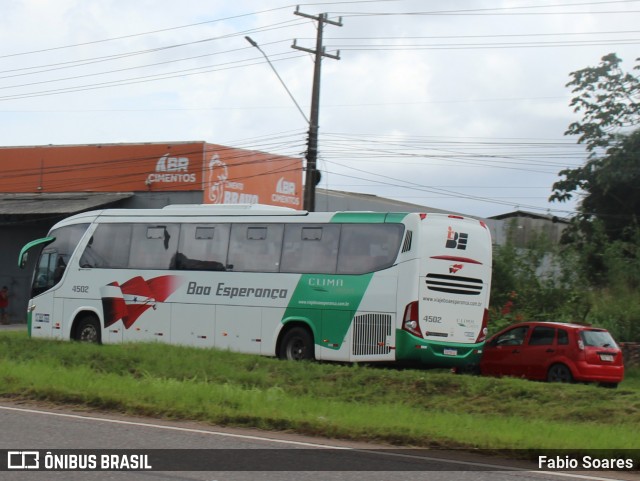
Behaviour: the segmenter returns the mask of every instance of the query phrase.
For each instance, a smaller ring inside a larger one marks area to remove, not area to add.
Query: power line
[[[594,14],[613,13],[617,14],[638,13],[634,11],[599,11],[595,12],[591,11],[571,12],[512,12],[515,10],[529,10],[547,8],[586,6],[631,3],[637,3],[639,0],[610,0],[608,1],[572,3],[555,4],[502,7],[494,7],[471,9],[449,10],[438,10],[415,12],[334,12],[339,15],[356,17],[367,16],[408,16],[469,15],[473,16],[480,15],[548,15],[571,14]]]
[[[10,54],[0,55],[0,59],[48,52],[84,46],[110,42],[120,40],[166,32],[176,30],[190,28],[203,25],[220,22],[267,13],[279,10],[292,8],[290,6],[285,6],[265,10],[242,14],[211,20],[184,25],[171,27],[144,32],[109,38],[61,46]]]
[[[85,91],[115,87],[183,77],[187,76],[204,74],[255,65],[259,64],[259,57],[247,59],[232,61],[220,64],[203,67],[198,67],[165,73],[142,76],[91,84],[39,91],[4,96],[0,96],[0,101],[14,100]],[[290,54],[284,53],[280,59],[274,61],[281,61],[293,59],[301,57],[303,55]]]

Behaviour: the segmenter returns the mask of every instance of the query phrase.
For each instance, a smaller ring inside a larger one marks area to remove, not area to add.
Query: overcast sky
[[[340,50],[340,60],[325,58],[322,64],[319,159],[323,188],[367,193],[486,218],[517,209],[568,216],[576,205],[546,202],[561,169],[582,165],[585,150],[563,132],[578,117],[570,108],[569,72],[598,64],[602,56],[615,51],[630,71],[640,53],[640,1],[552,0],[368,0],[300,3],[300,12],[315,15],[326,12],[333,22],[342,17],[342,26],[324,25],[325,50],[334,56]],[[295,38],[300,47],[315,48],[316,23],[294,13],[295,5],[282,0],[1,0],[0,27],[0,146],[137,142],[202,141],[295,156],[304,156],[311,97],[313,57],[290,46]],[[248,35],[262,47],[303,112],[303,116],[259,51],[243,38]]]

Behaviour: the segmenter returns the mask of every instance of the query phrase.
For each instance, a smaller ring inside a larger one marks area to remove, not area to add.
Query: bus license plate
[[[444,349],[443,353],[445,354],[443,355],[456,356],[457,356],[458,353],[456,349]]]
[[[600,357],[601,361],[613,362],[614,358],[614,356],[609,354],[600,354]]]

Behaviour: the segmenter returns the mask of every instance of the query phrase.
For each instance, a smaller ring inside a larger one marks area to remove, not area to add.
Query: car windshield
[[[580,332],[581,338],[585,346],[600,347],[618,347],[609,332],[605,331],[585,330]]]

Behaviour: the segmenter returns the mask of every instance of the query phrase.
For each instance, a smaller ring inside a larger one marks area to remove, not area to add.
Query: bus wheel
[[[86,315],[79,319],[76,331],[75,339],[81,342],[97,343],[101,343],[101,332],[98,319],[92,315]]]
[[[574,380],[570,370],[566,365],[562,364],[553,364],[549,369],[547,375],[547,382],[553,382],[570,383]]]
[[[306,360],[310,360],[314,359],[314,346],[312,337],[307,329],[300,327],[295,327],[288,331],[283,338],[279,355],[280,359],[295,360],[295,361]]]

